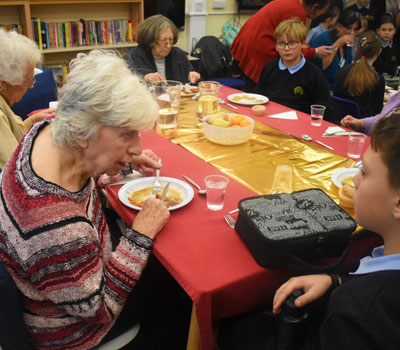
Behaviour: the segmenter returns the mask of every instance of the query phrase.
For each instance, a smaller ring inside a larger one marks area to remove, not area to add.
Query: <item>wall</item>
[[[213,6],[214,0],[186,0],[186,16],[185,31],[180,32],[177,46],[188,52],[192,49],[192,37],[196,37],[198,38],[204,35],[211,35],[220,37],[222,25],[229,20],[232,20],[237,17],[242,25],[252,14],[237,14],[237,0],[225,0],[225,7],[222,9],[214,9]],[[202,4],[202,9],[200,10],[195,8],[195,1],[198,7],[201,2]]]

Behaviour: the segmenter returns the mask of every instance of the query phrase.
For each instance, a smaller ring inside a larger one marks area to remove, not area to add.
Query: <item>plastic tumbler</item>
[[[322,125],[322,121],[326,107],[322,105],[311,105],[311,125],[314,126],[320,126]]]
[[[363,134],[358,134],[356,135],[349,135],[348,150],[348,156],[351,158],[360,158],[363,148],[367,136]]]
[[[227,177],[219,175],[208,175],[204,180],[206,185],[207,195],[207,205],[208,209],[213,210],[219,210],[223,209],[226,190],[229,180]]]

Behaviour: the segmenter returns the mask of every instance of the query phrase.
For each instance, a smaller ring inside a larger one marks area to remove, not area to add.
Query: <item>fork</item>
[[[231,215],[228,214],[224,216],[224,218],[227,223],[230,227],[234,229],[235,228],[235,224],[236,222]]]
[[[152,194],[155,195],[162,190],[162,187],[160,181],[160,168],[156,169],[156,176],[155,181],[153,185]],[[158,158],[158,162],[160,165],[161,161],[161,158]]]

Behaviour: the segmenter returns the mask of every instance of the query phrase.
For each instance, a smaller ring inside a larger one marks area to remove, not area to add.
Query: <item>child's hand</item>
[[[330,287],[332,285],[332,281],[329,275],[323,274],[325,275],[312,275],[296,277],[290,279],[285,283],[276,291],[273,302],[273,314],[279,314],[281,310],[282,305],[286,299],[295,289],[302,289],[306,293],[299,297],[295,300],[295,304],[297,307],[301,307],[323,296]]]

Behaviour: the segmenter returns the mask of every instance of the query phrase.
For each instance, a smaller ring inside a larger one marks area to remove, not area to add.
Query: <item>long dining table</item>
[[[190,297],[193,302],[193,310],[188,345],[188,349],[212,350],[215,343],[219,319],[252,310],[270,307],[275,289],[293,273],[280,268],[268,269],[259,266],[236,232],[225,223],[224,216],[229,211],[237,208],[239,201],[244,198],[269,193],[276,166],[287,163],[293,167],[293,191],[319,187],[338,202],[338,190],[331,180],[332,173],[338,169],[354,167],[354,160],[347,158],[347,136],[321,138],[322,134],[331,124],[324,120],[321,127],[310,126],[310,115],[296,111],[297,120],[270,119],[269,115],[290,111],[287,107],[271,102],[266,103],[266,112],[264,116],[252,116],[250,106],[237,105],[237,110],[224,105],[222,110],[249,115],[256,121],[251,139],[241,145],[227,146],[215,144],[206,139],[202,131],[202,125],[196,118],[195,111],[197,103],[190,97],[182,97],[177,129],[164,130],[156,129],[141,133],[143,148],[149,148],[162,158],[161,175],[181,179],[184,174],[204,186],[203,177],[212,174],[227,174],[230,181],[227,189],[224,208],[220,211],[207,210],[206,197],[195,192],[193,200],[185,206],[171,212],[170,220],[158,236],[153,247],[154,254]],[[342,267],[345,272],[355,268],[359,259],[369,253],[372,247],[377,245],[379,240],[375,235],[365,234],[360,230],[354,236],[351,250]],[[118,198],[119,185],[106,186],[108,201],[127,225],[131,225],[138,212],[121,203]],[[300,139],[303,132],[333,147],[334,151],[323,148],[313,142],[308,142]],[[220,97],[225,100],[230,95],[239,91],[223,86],[220,90]],[[369,138],[364,148],[368,146]]]

